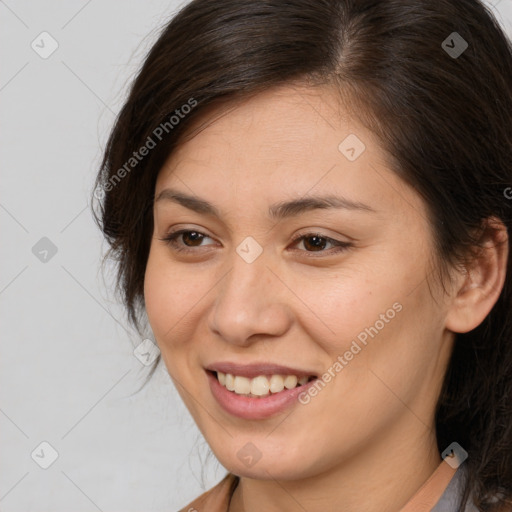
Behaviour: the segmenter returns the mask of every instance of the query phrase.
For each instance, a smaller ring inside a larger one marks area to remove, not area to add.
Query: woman
[[[512,195],[512,46],[489,10],[476,0],[193,0],[169,22],[147,56],[111,133],[97,182],[104,192],[98,221],[118,262],[118,280],[131,321],[140,331],[146,316],[171,378],[214,454],[229,472],[219,484],[182,510],[241,512],[265,511],[512,511],[512,272],[509,253]]]

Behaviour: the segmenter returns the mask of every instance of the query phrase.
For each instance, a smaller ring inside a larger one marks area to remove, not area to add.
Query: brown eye
[[[307,233],[307,234],[296,236],[293,241],[295,246],[299,242],[303,243],[304,249],[300,249],[300,252],[305,253],[306,256],[312,256],[312,253],[320,253],[319,256],[323,254],[330,255],[341,252],[352,246],[352,243],[336,240],[322,235],[318,233]],[[182,229],[171,233],[162,239],[175,250],[179,252],[198,252],[193,250],[204,245],[212,245],[210,244],[200,244],[206,238],[212,238],[198,231]],[[326,251],[325,249],[329,243],[333,247]]]
[[[329,254],[342,252],[353,245],[349,242],[339,241],[322,235],[318,233],[308,233],[303,235],[300,235],[294,238],[294,243],[298,242],[302,242],[305,249],[300,251],[306,253],[325,253]],[[333,247],[331,251],[326,251],[324,250],[327,244],[331,244]]]
[[[204,236],[200,233],[195,231],[185,231],[181,233],[181,234],[183,238],[182,239],[187,246],[192,246],[194,247],[200,245],[200,243],[196,245],[196,242],[201,242]],[[191,240],[191,244],[187,243],[187,239]]]
[[[201,247],[201,242],[206,238],[210,238],[210,237],[198,231],[182,229],[169,234],[160,240],[164,241],[174,249],[177,251],[192,252],[194,247]],[[183,244],[179,240],[181,236]]]
[[[309,250],[315,251],[324,249],[326,244],[328,243],[326,238],[314,235],[312,236],[307,236],[303,237],[304,247]]]

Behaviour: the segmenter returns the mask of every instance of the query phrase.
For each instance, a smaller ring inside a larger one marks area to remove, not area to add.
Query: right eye
[[[210,238],[209,236],[196,230],[185,229],[181,229],[170,233],[160,240],[164,241],[171,247],[179,252],[195,252],[192,247],[200,247],[200,245],[193,245],[196,242],[202,242],[206,236],[206,238]],[[190,240],[192,245],[189,245],[185,242],[185,246],[179,243],[178,239],[181,235],[183,241]]]

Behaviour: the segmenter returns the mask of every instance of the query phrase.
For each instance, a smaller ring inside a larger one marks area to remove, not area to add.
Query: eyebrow
[[[278,202],[270,206],[268,213],[270,218],[276,220],[297,216],[306,212],[318,209],[329,209],[333,208],[372,212],[376,213],[376,210],[368,205],[339,196],[329,195],[322,196],[310,196],[303,198],[294,200]],[[221,217],[219,210],[210,202],[174,189],[166,188],[161,191],[154,199],[154,203],[164,200],[174,202],[198,213],[210,215],[219,218]]]

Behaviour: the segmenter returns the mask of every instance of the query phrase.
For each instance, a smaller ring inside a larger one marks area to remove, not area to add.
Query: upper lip
[[[243,376],[249,378],[254,378],[261,375],[271,375],[275,374],[286,375],[294,375],[300,378],[301,377],[317,376],[314,372],[293,368],[286,366],[269,363],[258,363],[242,365],[231,362],[218,362],[207,366],[205,369],[214,372],[219,371],[223,373],[238,376]]]

